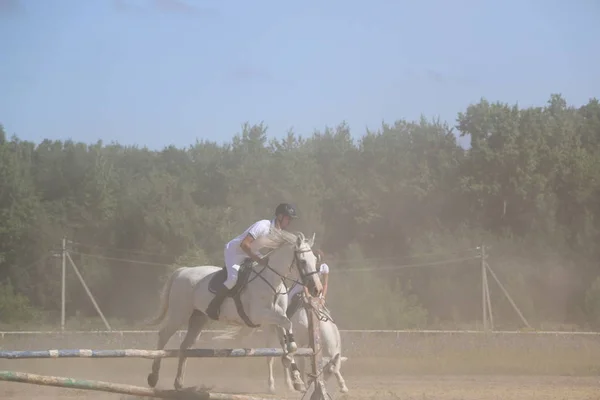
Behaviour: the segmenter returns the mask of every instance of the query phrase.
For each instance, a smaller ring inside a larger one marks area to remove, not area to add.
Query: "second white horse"
[[[323,373],[324,381],[327,382],[333,374],[335,376],[339,386],[341,393],[347,393],[348,389],[344,379],[340,371],[342,362],[348,359],[342,356],[342,352],[341,337],[337,325],[330,319],[320,320],[320,332],[322,351],[322,360],[324,368]],[[296,310],[292,310],[293,314],[289,316],[295,330],[297,343],[299,347],[309,347],[308,317],[302,299]],[[264,328],[267,335],[267,347],[275,347],[277,343],[282,344],[285,339],[283,330],[274,325]],[[273,357],[267,358],[269,372],[268,383],[270,392],[275,393],[275,387],[273,373]],[[297,358],[297,364],[301,374],[301,379],[305,382],[306,360],[305,356]],[[287,310],[288,304],[293,300],[286,296],[281,296],[276,300],[277,306]],[[284,375],[287,386],[290,390],[294,390],[289,368],[284,365]]]

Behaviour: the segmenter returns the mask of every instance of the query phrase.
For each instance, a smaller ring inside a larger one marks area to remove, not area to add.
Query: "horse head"
[[[315,234],[308,240],[302,232],[295,233],[273,228],[269,235],[261,237],[253,242],[252,248],[257,249],[265,247],[272,249],[269,256],[269,264],[280,276],[284,276],[291,272],[296,272],[304,286],[308,287],[309,293],[313,296],[319,296],[323,289],[318,273],[317,257],[313,254],[312,247],[314,244]],[[290,271],[295,267],[296,271]]]
[[[307,287],[311,296],[319,296],[323,289],[318,273],[319,273],[317,258],[312,250],[313,244],[314,246],[315,234],[309,239],[306,238],[303,233],[299,232],[297,235],[297,239],[295,245],[295,262],[297,270],[303,285]]]

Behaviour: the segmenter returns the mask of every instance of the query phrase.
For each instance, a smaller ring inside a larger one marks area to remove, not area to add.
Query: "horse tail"
[[[161,294],[160,306],[158,315],[151,319],[145,322],[146,324],[151,326],[159,324],[164,318],[167,312],[169,304],[170,290],[174,279],[178,274],[184,267],[180,267],[171,273],[167,281],[164,285]]]

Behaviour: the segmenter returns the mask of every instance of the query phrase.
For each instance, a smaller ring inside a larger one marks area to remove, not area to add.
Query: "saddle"
[[[229,292],[227,297],[233,297],[242,292],[242,290],[248,282],[253,265],[256,264],[252,260],[248,258],[241,264],[238,273],[238,278],[236,283],[233,288]],[[210,280],[209,283],[208,288],[211,293],[216,294],[223,285],[227,277],[227,270],[223,268],[216,272]]]
[[[253,267],[256,263],[248,258],[241,265],[238,274],[238,278],[236,283],[233,288],[228,291],[226,297],[233,298],[237,311],[240,316],[249,327],[256,328],[260,326],[252,323],[244,310],[242,302],[240,297],[248,284]],[[215,294],[222,288],[227,277],[227,270],[223,267],[222,269],[214,273],[208,284],[208,289],[211,293]]]

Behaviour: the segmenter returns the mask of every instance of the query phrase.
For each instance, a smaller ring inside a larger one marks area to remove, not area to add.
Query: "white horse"
[[[319,319],[323,369],[323,377],[325,382],[329,380],[332,374],[335,376],[341,392],[345,393],[349,392],[344,379],[340,371],[342,362],[348,359],[342,356],[341,336],[337,326],[331,318],[326,319]],[[296,310],[292,310],[293,314],[291,316],[292,323],[295,328],[295,333],[300,347],[309,347],[309,343],[308,317],[302,299]],[[276,340],[283,344],[285,339],[285,333],[278,327],[274,325],[265,328],[265,332],[267,336],[267,347],[273,347]],[[273,373],[273,357],[267,357],[269,375],[268,377],[269,391],[275,394],[275,387]],[[293,386],[290,376],[289,369],[284,363],[284,375],[287,386],[293,391]],[[277,300],[278,306],[287,308],[291,298],[286,298],[289,296],[280,296]],[[298,365],[302,380],[305,376],[305,357],[301,357],[298,361]]]
[[[255,328],[261,325],[275,325],[285,330],[285,339],[282,345],[285,355],[283,359],[284,365],[292,368],[295,388],[300,391],[305,389],[293,356],[298,348],[293,337],[292,322],[286,317],[286,309],[279,306],[276,302],[277,298],[286,296],[284,280],[292,273],[295,266],[303,284],[315,295],[322,293],[322,285],[318,275],[315,256],[311,248],[314,243],[314,236],[309,240],[301,233],[296,234],[272,227],[270,234],[253,241],[252,248],[254,252],[264,248],[271,249],[268,266],[260,265],[241,269],[237,284],[232,290],[233,295],[222,303],[219,319],[229,325]],[[209,319],[205,312],[215,293],[215,289],[226,277],[226,269],[215,266],[197,266],[195,267],[182,267],[173,272],[164,286],[162,296],[159,315],[148,323],[153,324],[161,324],[158,335],[157,349],[162,350],[172,336],[183,324],[188,323],[186,336],[181,343],[177,374],[174,383],[175,390],[180,390],[183,386],[183,379],[187,357],[182,352],[192,347]],[[152,370],[147,379],[149,386],[154,388],[158,382],[161,358],[153,359]]]

